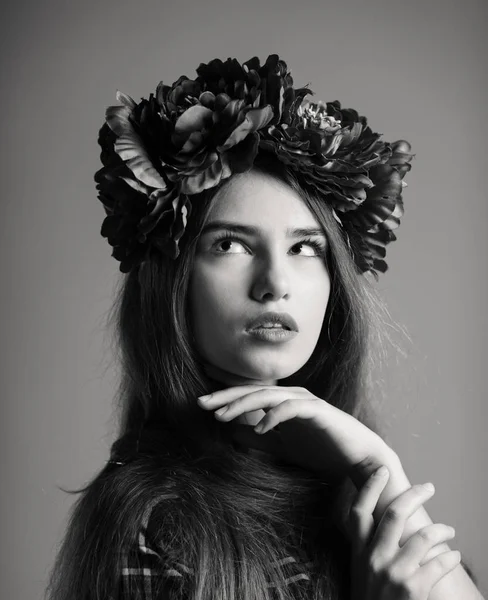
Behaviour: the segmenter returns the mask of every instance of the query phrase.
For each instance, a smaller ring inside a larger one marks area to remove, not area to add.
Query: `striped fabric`
[[[122,600],[168,600],[173,597],[170,593],[174,586],[179,587],[186,575],[194,575],[193,570],[181,563],[177,563],[172,565],[166,564],[161,547],[156,546],[156,542],[151,536],[151,531],[148,526],[154,504],[150,504],[145,512],[141,526],[137,547],[123,556],[123,564],[121,582],[121,591],[119,595]],[[301,581],[309,581],[313,572],[313,562],[298,561],[291,555],[275,563],[277,567],[297,562],[297,573],[286,580],[288,584],[297,583]],[[163,592],[161,586],[165,587]]]

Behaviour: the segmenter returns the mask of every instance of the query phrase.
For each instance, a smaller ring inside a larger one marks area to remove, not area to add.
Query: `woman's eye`
[[[313,252],[312,254],[306,254],[309,256],[324,256],[325,251],[319,243],[313,240],[308,240],[310,241],[305,241],[299,242],[292,247],[303,246],[311,248],[312,248]]]
[[[320,243],[314,240],[303,240],[293,245],[292,249],[301,247],[301,250],[308,247],[309,251],[305,254],[299,250],[298,254],[292,252],[293,255],[314,257],[315,256],[319,256],[323,257],[325,254],[325,250]],[[244,247],[241,241],[232,236],[226,236],[215,240],[214,246],[224,248],[221,250],[217,250],[217,254],[232,254],[237,253],[225,250],[234,247]]]
[[[243,246],[236,239],[228,238],[221,238],[223,239],[216,241],[216,246],[226,246],[230,245],[232,246],[239,245]],[[223,252],[221,251],[217,253],[228,254],[232,253],[233,252],[228,252],[224,250]]]

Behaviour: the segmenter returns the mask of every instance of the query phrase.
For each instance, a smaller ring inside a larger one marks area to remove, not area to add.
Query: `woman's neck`
[[[230,373],[212,365],[204,361],[204,370],[208,378],[211,385],[211,392],[217,391],[231,387],[243,385],[276,385],[276,381],[264,382],[260,380],[254,380]],[[256,425],[266,414],[261,408],[236,417],[235,422],[252,426]]]
[[[244,385],[252,385],[273,386],[277,385],[277,380],[273,379],[254,379],[235,374],[224,370],[205,361],[203,363],[203,368],[211,382],[216,387],[211,391],[215,391],[229,387]]]

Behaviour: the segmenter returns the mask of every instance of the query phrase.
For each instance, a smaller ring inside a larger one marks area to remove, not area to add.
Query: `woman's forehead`
[[[215,198],[207,220],[210,223],[217,220],[221,221],[244,222],[256,228],[260,228],[270,221],[281,223],[287,227],[318,227],[318,223],[301,196],[286,183],[268,174],[257,171],[250,171],[232,177],[230,181],[218,191]]]

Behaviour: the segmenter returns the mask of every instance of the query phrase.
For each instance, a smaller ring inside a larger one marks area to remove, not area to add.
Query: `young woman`
[[[200,65],[196,81],[182,77],[171,86],[159,85],[155,95],[139,103],[118,92],[119,107],[109,107],[99,138],[104,166],[94,177],[107,214],[102,228],[125,275],[112,313],[121,362],[120,431],[106,466],[96,475],[75,502],[65,536],[54,565],[46,595],[50,600],[125,599],[261,600],[266,599],[422,600],[481,599],[458,554],[445,543],[454,536],[450,527],[432,521],[422,506],[434,491],[410,483],[394,450],[386,444],[370,408],[371,370],[388,340],[385,310],[368,277],[386,271],[385,250],[403,213],[402,187],[412,156],[408,142],[383,143],[356,111],[342,108],[339,102],[308,104],[306,88],[295,89],[285,62],[272,54],[262,66],[256,57],[242,65],[231,59]]]

